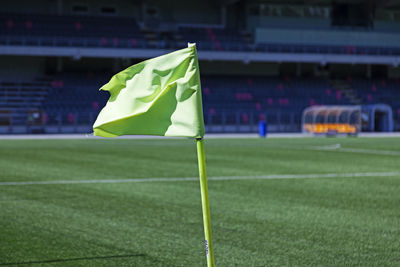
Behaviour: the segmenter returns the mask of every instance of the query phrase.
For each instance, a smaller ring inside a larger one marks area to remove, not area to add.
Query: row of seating
[[[14,45],[63,46],[118,47],[166,48],[175,48],[186,46],[187,42],[195,42],[199,43],[199,48],[207,50],[224,50],[233,43],[238,43],[245,44],[244,39],[239,38],[240,34],[236,31],[221,29],[179,27],[176,31],[169,35],[161,34],[154,39],[154,33],[151,38],[145,38],[145,31],[141,30],[137,22],[134,18],[125,18],[74,16],[64,16],[48,15],[38,16],[31,14],[0,14],[0,44]]]
[[[306,79],[298,78],[288,79],[257,77],[242,77],[206,76],[202,79],[203,103],[206,123],[229,124],[254,124],[261,120],[267,120],[271,123],[293,123],[300,130],[301,114],[306,107],[314,105],[347,105],[354,104],[344,93],[334,88],[328,79]],[[43,105],[44,110],[48,113],[63,113],[64,117],[70,114],[97,114],[110,95],[106,92],[99,92],[98,88],[107,81],[103,78],[111,75],[101,75],[83,78],[81,74],[66,74],[57,77],[58,81],[53,82],[53,84],[63,84],[52,89]],[[377,81],[365,81],[358,83],[358,80],[354,80],[351,85],[364,104],[376,103],[387,103],[393,107],[395,119],[400,122],[400,92],[396,81],[392,80],[385,81],[385,88]],[[370,93],[374,98],[367,97]],[[86,81],[82,84],[78,81]]]
[[[53,15],[17,14],[0,14],[0,44],[7,45],[19,45],[73,47],[99,47],[165,49],[175,49],[185,47],[188,42],[197,42],[199,50],[234,51],[250,51],[276,53],[305,53],[338,54],[377,55],[400,55],[400,47],[343,46],[339,45],[320,45],[261,43],[254,43],[248,33],[242,33],[235,29],[202,27],[178,27],[174,29],[170,29],[168,33],[155,31],[148,35],[149,29],[142,30],[135,18],[82,16],[65,15],[61,16]]]
[[[353,104],[348,97],[334,86],[329,80],[320,78],[307,79],[303,78],[252,77],[204,76],[202,80],[203,101],[205,120],[207,124],[242,125],[255,125],[261,120],[265,120],[272,124],[285,124],[294,125],[293,129],[300,130],[301,114],[306,107],[314,105],[344,105]],[[109,93],[97,90],[100,86],[106,83],[111,74],[99,74],[65,73],[50,77],[46,80],[21,83],[22,82],[0,82],[1,110],[12,111],[13,117],[12,124],[24,124],[29,123],[29,116],[34,111],[40,111],[42,115],[42,122],[46,124],[91,124],[108,99]],[[400,80],[371,80],[354,79],[346,81],[363,104],[384,103],[391,105],[396,125],[400,127]]]
[[[29,118],[29,114],[35,111],[39,111],[43,109],[43,104],[51,87],[50,83],[47,81],[28,81],[24,82],[18,81],[0,81],[0,125],[4,124],[9,125],[27,125]]]

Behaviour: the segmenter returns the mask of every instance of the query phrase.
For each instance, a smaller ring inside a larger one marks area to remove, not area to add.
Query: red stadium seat
[[[32,21],[28,20],[28,22],[27,20],[25,24],[27,29],[31,29],[33,25]]]
[[[10,29],[14,27],[14,22],[10,19],[6,21],[6,25],[8,29]]]

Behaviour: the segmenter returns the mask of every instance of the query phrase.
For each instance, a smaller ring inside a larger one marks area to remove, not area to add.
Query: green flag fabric
[[[109,82],[99,89],[110,92],[110,97],[106,105],[99,114],[93,126],[95,136],[112,137],[126,135],[149,135],[170,136],[199,138],[204,136],[204,124],[202,106],[200,76],[196,48],[195,44],[189,44],[188,47],[168,54],[141,62],[126,69],[113,76]]]

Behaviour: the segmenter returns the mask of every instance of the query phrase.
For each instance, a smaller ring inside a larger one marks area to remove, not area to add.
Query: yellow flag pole
[[[206,168],[205,156],[203,138],[196,138],[197,147],[198,161],[200,181],[201,195],[202,203],[203,219],[205,238],[207,265],[209,267],[215,267],[214,258],[213,247],[212,243],[211,222],[209,202]]]

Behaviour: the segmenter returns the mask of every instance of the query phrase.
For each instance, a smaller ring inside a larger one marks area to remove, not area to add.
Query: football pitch
[[[0,266],[206,266],[201,204],[195,141],[185,139],[63,139],[59,140],[0,140]],[[400,138],[342,138],[244,139],[206,139],[205,144],[215,259],[216,266],[400,266]]]

